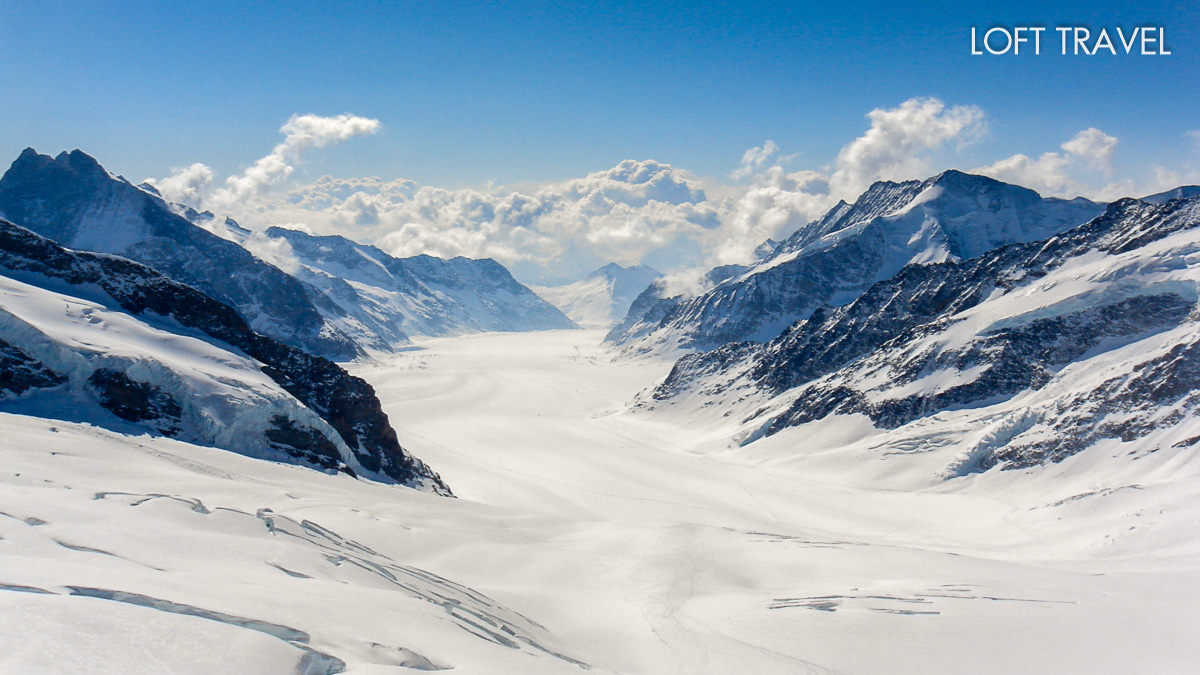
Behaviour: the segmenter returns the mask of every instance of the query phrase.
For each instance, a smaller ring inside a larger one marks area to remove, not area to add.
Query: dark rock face
[[[310,427],[298,424],[288,417],[276,414],[272,419],[272,427],[266,431],[266,435],[272,446],[308,463],[330,470],[343,468],[343,464],[337,460],[338,454],[337,448],[325,435]]]
[[[1098,301],[1079,309],[988,330],[951,349],[942,338],[964,319],[962,313],[995,296],[1008,294],[1082,256],[1117,255],[1133,252],[1179,231],[1200,227],[1200,197],[1155,205],[1131,199],[1117,201],[1095,220],[1044,241],[1005,246],[968,261],[908,266],[892,278],[874,285],[853,302],[840,308],[821,307],[767,344],[737,343],[682,358],[652,394],[652,400],[665,401],[686,393],[716,395],[734,384],[724,373],[742,371],[741,381],[773,396],[792,391],[796,399],[764,428],[767,435],[834,414],[865,414],[880,428],[895,428],[943,410],[990,404],[1026,390],[1040,390],[1058,371],[1104,345],[1124,344],[1196,321],[1199,313],[1193,296],[1168,290]],[[1059,409],[1038,411],[1039,421],[1055,429],[1053,440],[1003,442],[980,451],[969,470],[1024,467],[1065,458],[1105,437],[1127,439],[1167,424],[1200,403],[1199,343],[1175,346],[1171,356],[1138,366],[1135,376],[1114,378],[1086,396],[1059,403]],[[931,372],[976,372],[963,383],[931,388],[916,385]],[[877,374],[886,372],[888,392],[913,384],[905,396],[867,396],[877,385],[861,384]],[[1106,421],[1106,416],[1118,412],[1121,423]]]
[[[793,322],[804,319],[823,305],[839,306],[851,301],[877,282],[892,277],[909,263],[968,260],[1008,243],[1036,241],[1079,225],[1101,213],[1103,206],[1086,200],[1044,199],[1031,190],[978,176],[951,170],[927,180],[896,183],[885,181],[874,184],[852,205],[841,202],[819,220],[809,224],[769,250],[768,257],[737,280],[722,283],[702,295],[660,308],[661,317],[654,321],[649,313],[639,325],[626,325],[606,338],[617,345],[630,345],[642,340],[675,340],[681,346],[705,351],[730,342],[771,340]]]
[[[335,429],[363,466],[404,483],[428,482],[439,492],[450,495],[449,490],[424,463],[408,454],[401,446],[369,383],[350,375],[333,362],[255,332],[233,308],[141,264],[121,258],[70,250],[19,226],[0,219],[0,267],[18,277],[39,279],[42,285],[69,284],[78,293],[82,288],[96,288],[129,313],[167,318],[234,347],[263,364],[261,370]]]
[[[905,362],[894,373],[892,384],[913,383],[926,373],[947,369],[963,371],[979,366],[986,366],[982,375],[971,382],[931,394],[920,394],[873,403],[857,391],[844,387],[807,389],[784,416],[776,419],[771,431],[820,419],[830,414],[864,413],[880,428],[896,428],[937,411],[970,405],[978,401],[1010,396],[1026,389],[1039,389],[1049,381],[1057,370],[1095,348],[1103,340],[1132,337],[1166,330],[1185,321],[1195,308],[1195,304],[1176,295],[1158,295],[1123,301],[1064,316],[1036,320],[1023,326],[990,332],[961,352],[943,351]],[[948,327],[944,322],[937,322],[928,329],[939,330]]]
[[[158,196],[108,174],[93,158],[78,150],[52,158],[27,148],[0,180],[0,214],[11,221],[73,249],[117,254],[142,263],[236,308],[248,318],[256,331],[309,351],[337,359],[350,359],[362,354],[355,344],[322,318],[301,282],[257,259],[238,244],[222,239],[177,214]]]
[[[52,370],[17,347],[0,339],[0,399],[19,397],[32,390],[53,388],[67,382],[66,377]]]
[[[88,379],[88,386],[102,406],[121,419],[150,427],[167,436],[177,436],[182,430],[180,423],[182,411],[178,402],[164,391],[150,384],[133,380],[124,372],[107,368],[99,368]]]
[[[984,470],[997,466],[1009,469],[1025,468],[1048,462],[1058,462],[1104,439],[1136,440],[1159,428],[1180,422],[1188,412],[1200,407],[1200,341],[1175,346],[1165,355],[1139,365],[1131,376],[1109,379],[1086,397],[1059,402],[1054,413],[1053,440],[1017,441],[991,450],[979,456],[977,467],[963,467],[961,471]],[[1200,436],[1175,444],[1179,447],[1200,442]]]

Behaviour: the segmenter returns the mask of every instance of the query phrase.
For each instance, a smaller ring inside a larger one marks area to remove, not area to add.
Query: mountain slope
[[[623,267],[615,263],[608,263],[575,283],[550,287],[534,287],[534,291],[558,308],[577,324],[586,328],[610,328],[628,314],[631,305],[650,285],[662,276],[660,272],[644,265]]]
[[[1015,469],[1059,460],[1102,442],[1134,443],[1127,451],[1141,453],[1195,443],[1200,437],[1200,397],[1194,391],[1200,376],[1200,201],[1200,197],[1155,204],[1129,199],[1111,204],[1102,216],[1047,241],[1010,245],[968,261],[909,266],[841,308],[822,307],[768,344],[741,343],[683,358],[643,405],[703,406],[719,403],[744,419],[743,443],[793,427],[865,418],[875,431],[936,425],[954,410],[970,416],[978,433],[960,433],[969,441],[945,468],[949,476],[997,467]]]
[[[629,353],[662,351],[669,348],[710,349],[728,342],[770,340],[797,320],[805,318],[821,305],[842,305],[853,300],[874,283],[891,277],[907,264],[971,259],[1004,244],[1039,240],[1078,225],[1101,213],[1103,206],[1086,200],[1044,199],[1031,190],[978,176],[949,171],[926,181],[876,182],[852,206],[843,202],[778,245],[759,264],[694,299],[677,301],[660,319],[638,321],[609,340]]]
[[[385,351],[407,340],[407,335],[440,336],[481,331],[520,331],[569,328],[574,326],[562,313],[515,280],[503,266],[491,259],[476,260],[459,257],[448,260],[423,255],[399,260],[375,247],[359,244],[340,236],[318,236],[274,226],[265,232],[267,237],[285,241],[298,267],[292,274],[329,298],[334,306],[328,309],[318,306],[326,318],[362,344]]]
[[[277,458],[282,454],[327,469],[347,467],[449,495],[449,491],[433,471],[401,448],[371,386],[329,361],[255,333],[233,309],[138,263],[114,256],[69,250],[22,227],[0,220],[0,294],[5,298],[0,316],[0,383],[5,397],[16,399],[66,386],[66,403],[58,392],[22,408],[23,413],[44,414],[79,414],[72,401],[95,404],[123,420],[158,433],[192,439],[249,454]]]
[[[147,265],[238,309],[254,330],[310,352],[337,359],[353,358],[361,353],[357,346],[321,315],[301,283],[259,259],[234,242],[227,241],[188,221],[159,197],[108,173],[94,159],[78,150],[51,158],[26,148],[0,180],[0,213],[7,219],[73,249],[118,254]]]

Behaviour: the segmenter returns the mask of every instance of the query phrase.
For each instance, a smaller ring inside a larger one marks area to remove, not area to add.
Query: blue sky
[[[562,181],[613,167],[625,159],[654,159],[703,177],[725,178],[748,149],[772,140],[789,159],[788,170],[828,168],[843,147],[864,132],[872,109],[892,109],[913,98],[933,97],[949,106],[975,106],[987,116],[982,132],[941,161],[969,170],[1020,153],[1036,158],[1091,127],[1119,139],[1109,179],[1140,181],[1161,165],[1182,173],[1197,164],[1196,144],[1187,133],[1200,128],[1200,10],[1191,2],[928,3],[340,2],[161,2],[0,2],[0,157],[14,157],[27,145],[49,153],[78,146],[112,169],[140,181],[201,161],[221,180],[247,168],[281,141],[280,127],[294,114],[336,115],[346,112],[380,121],[377,132],[305,155],[290,180],[375,176],[449,188]],[[970,27],[1066,24],[1101,26],[1163,25],[1173,54],[1168,57],[1057,56],[983,57],[969,55]]]
[[[0,115],[0,153],[11,157],[28,144],[48,151],[79,146],[130,175],[159,175],[169,166],[199,161],[227,171],[250,162],[276,142],[275,130],[291,113],[353,113],[380,119],[385,133],[317,160],[330,172],[403,177],[457,188],[492,179],[504,182],[566,178],[613,165],[624,158],[655,158],[710,176],[727,172],[744,150],[767,139],[822,164],[861,129],[866,111],[917,96],[937,96],[950,104],[976,104],[988,112],[993,139],[978,148],[979,155],[1050,150],[1080,128],[1095,126],[1119,137],[1129,166],[1179,149],[1179,134],[1200,126],[1200,46],[1196,38],[1200,14],[1194,2],[1130,3],[665,3],[247,2],[150,3],[123,1],[4,3],[0,7],[0,84],[7,94]],[[1166,25],[1173,55],[1167,58],[1094,57],[986,58],[968,56],[969,27],[998,24]]]

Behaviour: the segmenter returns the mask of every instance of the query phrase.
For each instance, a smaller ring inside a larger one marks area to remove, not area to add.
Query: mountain
[[[363,345],[386,351],[407,340],[409,335],[440,336],[483,331],[520,331],[573,328],[571,321],[558,310],[512,277],[508,270],[494,260],[458,257],[448,260],[425,255],[398,259],[375,247],[359,244],[341,236],[316,236],[295,230],[273,227],[264,232],[269,239],[285,241],[296,268],[288,268],[295,277],[331,301],[317,307],[327,321]],[[237,228],[236,223],[227,222],[226,227]]]
[[[659,325],[669,313],[682,303],[700,293],[690,295],[672,294],[672,285],[665,279],[660,278],[649,285],[633,300],[623,319],[612,327],[605,338],[605,342],[614,343],[629,335],[641,335]],[[716,267],[703,274],[696,284],[701,293],[709,290],[731,278],[741,275],[748,270],[747,266],[731,264]],[[768,239],[769,244],[778,244]]]
[[[1066,200],[1041,198],[1035,191],[980,176],[948,171],[924,181],[876,182],[852,205],[841,202],[821,218],[801,228],[786,240],[763,251],[766,257],[744,273],[727,280],[697,297],[678,301],[658,319],[637,321],[608,340],[630,354],[674,349],[711,349],[728,342],[769,340],[822,305],[843,305],[852,301],[874,283],[892,277],[906,265],[968,260],[1005,244],[1039,240],[1078,225],[1098,215],[1104,206],[1081,198]]]
[[[639,403],[641,407],[678,406],[698,411],[715,404],[742,422],[740,436],[743,444],[796,427],[811,444],[836,427],[880,452],[943,452],[945,476],[961,475],[994,467],[1017,469],[1057,461],[1103,443],[1121,455],[1166,451],[1200,442],[1200,204],[1199,196],[1156,204],[1127,198],[1111,204],[1101,216],[1069,231],[1041,241],[1008,245],[967,260],[911,264],[842,307],[823,306],[767,344],[744,342],[681,358],[667,378]]]
[[[323,317],[303,285],[277,268],[262,261],[236,243],[217,236],[189,221],[159,197],[105,171],[93,158],[78,150],[52,158],[30,149],[24,150],[0,180],[0,213],[9,220],[72,249],[115,254],[138,261],[237,309],[257,332],[313,353],[337,359],[350,359],[362,353],[355,343]]]
[[[623,267],[615,263],[609,263],[574,283],[551,287],[534,287],[535,292],[557,307],[579,326],[590,328],[609,328],[626,316],[633,302],[650,285],[662,276],[660,272],[650,267],[642,265]]]
[[[133,428],[267,458],[301,463],[328,470],[340,469],[450,495],[440,477],[402,448],[370,385],[326,359],[256,333],[233,308],[141,264],[116,256],[69,250],[25,228],[0,219],[0,398],[8,410],[36,416],[86,421],[126,432]]]
[[[1193,185],[1189,186],[1181,186],[1168,191],[1163,192],[1141,198],[1142,201],[1155,204],[1161,204],[1173,199],[1184,199],[1200,195],[1200,186]]]

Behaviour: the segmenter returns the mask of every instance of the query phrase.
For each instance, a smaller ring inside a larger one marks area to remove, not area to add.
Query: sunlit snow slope
[[[744,448],[726,450],[732,420],[698,421],[677,410],[626,413],[626,402],[670,367],[661,361],[612,363],[593,331],[447,337],[356,371],[374,385],[400,435],[456,488],[457,500],[249,458],[162,438],[121,436],[91,427],[4,414],[0,423],[0,671],[51,673],[330,673],[400,673],[396,665],[461,673],[576,673],[580,672],[661,673],[1062,673],[1190,672],[1200,655],[1200,545],[1193,536],[1200,517],[1200,469],[1194,447],[1134,459],[1091,448],[1052,466],[940,480],[926,454],[826,453],[830,438],[792,427]]]
[[[573,321],[583,328],[610,328],[628,314],[633,301],[656,280],[661,277],[661,272],[644,265],[623,267],[615,263],[609,263],[576,282],[564,285],[545,287],[533,287],[534,291],[565,313]]]

